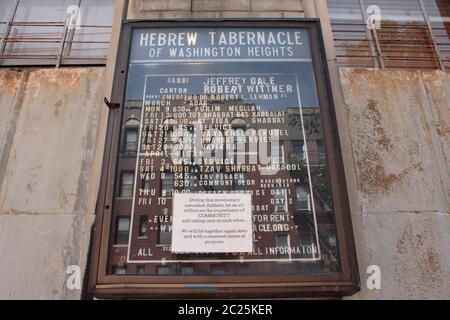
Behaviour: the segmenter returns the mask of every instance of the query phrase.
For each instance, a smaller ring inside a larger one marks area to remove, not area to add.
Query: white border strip
[[[197,62],[201,63],[206,62],[210,63],[221,62],[311,62],[313,59],[303,58],[301,59],[297,58],[293,58],[271,59],[257,59],[257,60],[249,58],[240,58],[236,59],[157,59],[137,60],[139,59],[134,60],[130,60],[130,64],[150,64],[171,63],[175,62],[188,63]]]

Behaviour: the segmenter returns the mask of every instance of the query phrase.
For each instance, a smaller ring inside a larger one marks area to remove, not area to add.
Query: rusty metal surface
[[[431,3],[425,3],[421,0],[413,1],[409,3],[393,2],[390,6],[386,3],[381,4],[380,12],[392,10],[416,10],[418,15],[406,18],[397,16],[387,18],[382,15],[378,25],[374,25],[367,15],[366,10],[371,3],[361,0],[343,2],[335,0],[327,0],[330,10],[331,22],[336,48],[338,65],[343,66],[362,67],[439,69],[444,71],[450,64],[450,24],[448,18],[450,13],[448,4],[440,3],[438,12],[433,12],[433,20],[429,16],[428,11]],[[361,12],[357,14],[358,6]],[[344,11],[348,16],[342,15]]]
[[[439,68],[439,60],[433,45],[432,39],[426,24],[419,24],[411,25],[403,24],[383,23],[381,29],[377,31],[377,36],[380,50],[379,53],[375,52],[375,57],[379,58],[380,52],[386,67],[393,68],[414,68],[435,69]],[[372,61],[373,54],[371,53],[370,46],[376,46],[375,40],[367,38],[366,27],[366,23],[348,22],[350,23],[339,22],[332,22],[333,32],[337,53],[338,65],[344,66],[377,67]],[[444,54],[448,51],[443,50],[443,62],[446,66],[450,63],[449,56]],[[444,46],[448,46],[450,41],[439,38],[437,45]]]
[[[100,40],[83,40],[79,37],[90,36],[110,36],[112,26],[85,24],[76,27],[83,29],[83,32],[78,32],[69,37],[68,28],[68,22],[49,21],[33,22],[13,22],[9,23],[9,28],[20,27],[36,27],[40,31],[23,31],[18,33],[6,32],[6,37],[2,39],[2,50],[0,50],[0,64],[5,66],[25,64],[26,65],[45,65],[52,64],[58,66],[66,64],[72,64],[77,61],[86,64],[88,63],[101,64],[106,64],[106,52],[110,41]],[[86,48],[71,48],[76,44],[82,44],[97,45],[97,46]],[[14,48],[15,43],[19,45],[19,48]],[[91,54],[97,50],[98,54]],[[105,54],[101,54],[104,50]]]

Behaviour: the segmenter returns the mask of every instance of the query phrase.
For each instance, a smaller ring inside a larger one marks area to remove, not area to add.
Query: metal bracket
[[[108,107],[111,111],[112,110],[120,108],[120,103],[111,103],[105,96],[104,98],[104,102]]]

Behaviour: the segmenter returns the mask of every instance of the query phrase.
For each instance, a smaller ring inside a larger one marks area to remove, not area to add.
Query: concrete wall
[[[128,11],[128,18],[133,19],[137,18],[142,19],[166,19],[189,18],[261,18],[304,17],[303,0],[279,0],[275,1],[269,0],[176,0],[130,0]]]
[[[67,277],[66,266],[79,265],[83,274],[85,268],[91,228],[94,218],[94,209],[99,173],[92,171],[94,154],[99,149],[96,145],[101,104],[101,93],[104,68],[66,68],[62,69],[43,69],[32,71],[0,70],[0,141],[2,146],[0,156],[0,255],[0,299],[9,298],[55,299],[80,297],[80,290],[67,290],[65,283]]]
[[[357,179],[357,196],[361,203],[360,208],[353,208],[352,214],[363,290],[353,298],[378,298],[387,299],[410,298],[450,298],[450,96],[450,74],[437,71],[426,72],[401,70],[339,69],[345,104],[346,124],[350,132],[350,142]],[[379,265],[382,273],[381,290],[369,290],[365,289],[366,267],[373,264]]]

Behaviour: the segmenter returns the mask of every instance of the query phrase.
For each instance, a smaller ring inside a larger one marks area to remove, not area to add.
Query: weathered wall
[[[275,1],[269,0],[176,0],[130,0],[128,14],[128,18],[150,19],[205,18],[261,18],[304,17],[303,0],[279,0]]]
[[[450,74],[437,71],[428,72],[399,70],[349,69],[339,69],[345,102],[346,121],[350,131],[350,140],[356,171],[358,196],[361,201],[361,208],[352,212],[363,290],[353,297],[390,299],[407,298],[450,298],[450,105]],[[365,290],[366,267],[373,264],[381,266],[381,290]]]
[[[80,290],[67,290],[65,283],[67,277],[66,266],[78,265],[84,273],[88,249],[91,226],[94,220],[94,207],[99,174],[92,172],[94,154],[96,149],[101,102],[102,83],[104,68],[67,68],[63,69],[49,69],[13,71],[0,70],[0,140],[2,148],[0,155],[0,256],[0,298],[80,298]]]

